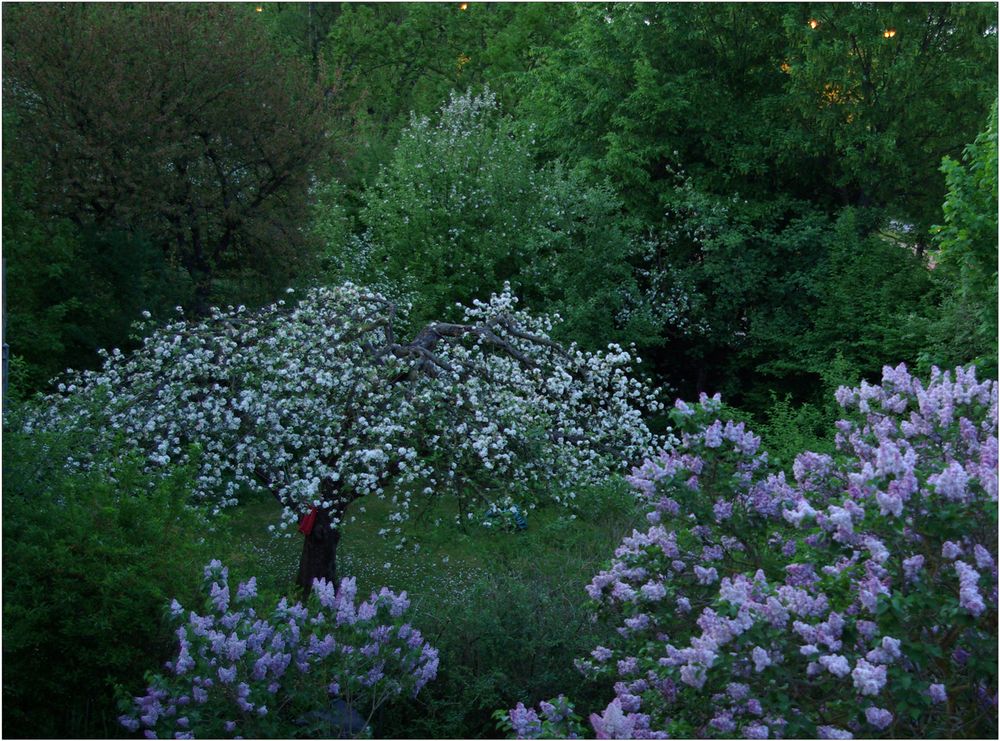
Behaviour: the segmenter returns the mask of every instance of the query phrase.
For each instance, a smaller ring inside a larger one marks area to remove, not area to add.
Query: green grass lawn
[[[390,502],[373,496],[357,501],[348,509],[338,553],[338,577],[355,576],[360,595],[385,586],[396,591],[407,591],[416,609],[425,599],[439,605],[462,598],[464,587],[488,574],[534,567],[580,583],[581,591],[625,533],[638,523],[627,492],[617,485],[591,494],[575,512],[561,507],[540,508],[530,512],[526,531],[506,532],[485,527],[477,520],[461,526],[455,523],[457,509],[453,500],[439,498],[401,528],[403,533],[388,538],[379,533],[392,525],[386,517],[392,512]],[[240,576],[256,575],[261,584],[277,591],[287,591],[295,581],[302,544],[302,535],[276,536],[267,529],[278,521],[279,506],[267,496],[255,495],[230,512],[226,521],[216,527],[216,537],[227,546],[224,561]]]
[[[535,703],[571,688],[581,707],[606,703],[606,687],[585,680],[572,663],[609,639],[612,628],[594,620],[584,588],[609,558],[623,536],[644,523],[627,486],[621,481],[581,495],[575,511],[553,506],[530,511],[526,531],[505,532],[485,527],[477,520],[456,524],[457,506],[453,498],[428,501],[394,537],[382,537],[378,531],[396,526],[388,521],[391,503],[374,497],[355,502],[348,511],[338,551],[338,575],[356,577],[360,596],[384,587],[407,592],[412,604],[407,618],[440,650],[439,676],[414,699],[404,699],[383,708],[373,722],[377,737],[460,738],[497,737],[493,710],[512,707],[518,702]],[[267,528],[279,520],[276,502],[257,495],[248,498],[218,525],[212,539],[220,543],[219,556],[240,580],[256,574],[260,587],[281,594],[293,594],[303,536],[275,537]]]

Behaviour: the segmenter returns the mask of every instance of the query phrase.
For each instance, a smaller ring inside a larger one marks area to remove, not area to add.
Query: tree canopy
[[[983,73],[996,57],[996,9],[986,4],[499,4],[262,4],[253,7],[209,6],[204,14],[173,6],[13,6],[6,11],[5,162],[5,227],[23,282],[11,305],[14,351],[27,389],[39,388],[57,369],[91,363],[97,345],[128,346],[128,326],[141,303],[159,316],[176,303],[201,312],[211,303],[265,304],[287,285],[354,280],[408,296],[414,322],[443,318],[507,280],[532,310],[562,314],[561,337],[591,348],[615,341],[642,346],[657,379],[685,392],[722,388],[756,409],[776,390],[815,401],[821,375],[839,351],[854,374],[878,373],[869,349],[887,340],[893,361],[953,363],[990,354],[972,336],[945,345],[968,332],[936,321],[990,297],[930,288],[929,254],[948,186],[939,168],[943,157],[956,161],[980,129],[997,92],[995,76]],[[99,297],[79,296],[65,278],[113,263]],[[823,315],[851,301],[849,323]],[[50,267],[42,264],[49,242],[60,246]],[[137,290],[113,276],[143,275]],[[104,326],[97,318],[108,306],[115,319]]]
[[[808,199],[829,209],[848,205],[890,207],[906,220],[922,220],[942,202],[943,186],[936,174],[942,155],[955,154],[981,127],[980,113],[995,98],[996,88],[977,73],[996,58],[996,12],[990,5],[864,4],[752,5],[712,4],[581,6],[568,33],[570,43],[552,49],[519,110],[539,124],[539,138],[548,156],[563,156],[589,170],[609,175],[623,188],[628,206],[654,216],[671,184],[671,169],[682,163],[700,189],[758,199],[779,194]]]
[[[307,590],[315,577],[334,578],[335,532],[349,503],[368,494],[392,498],[392,522],[405,521],[420,502],[413,495],[458,494],[462,508],[514,501],[530,508],[541,496],[569,505],[579,488],[660,444],[644,422],[642,411],[655,411],[659,404],[651,391],[631,375],[633,356],[615,345],[602,354],[564,348],[550,339],[552,321],[519,311],[509,289],[465,310],[462,323],[431,322],[408,342],[395,334],[403,309],[376,293],[349,285],[314,290],[290,306],[282,300],[254,313],[242,307],[214,313],[202,321],[177,320],[156,330],[134,354],[110,353],[101,371],[88,371],[60,385],[58,394],[28,415],[25,430],[66,425],[132,441],[154,470],[193,463],[199,468],[194,496],[220,507],[237,504],[240,491],[261,490],[274,496],[284,509],[281,528],[286,530],[314,508],[319,518],[310,542],[327,555],[299,579]]]
[[[295,273],[289,268],[308,259],[298,222],[304,218],[310,177],[321,170],[329,152],[324,116],[329,99],[298,64],[283,58],[260,27],[246,21],[245,9],[229,5],[209,6],[45,4],[7,7],[4,12],[4,102],[17,115],[16,136],[6,149],[5,176],[18,167],[31,166],[36,210],[82,227],[123,231],[146,238],[191,276],[199,309],[206,310],[218,277],[246,274],[281,284]]]

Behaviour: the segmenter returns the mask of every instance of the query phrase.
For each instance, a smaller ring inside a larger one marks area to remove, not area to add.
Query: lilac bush
[[[804,452],[795,459],[791,480],[771,469],[757,437],[722,413],[720,399],[703,397],[696,406],[677,401],[673,417],[682,431],[679,444],[634,470],[630,480],[648,508],[649,529],[626,536],[607,569],[596,575],[587,589],[602,615],[616,624],[619,640],[578,661],[580,670],[613,682],[614,700],[589,720],[598,738],[687,737],[796,738],[996,736],[997,719],[997,384],[976,379],[974,369],[935,370],[926,386],[901,366],[884,368],[882,384],[838,389],[837,400],[848,414],[837,424],[835,456]]]
[[[215,560],[205,568],[206,610],[203,614],[185,610],[175,599],[169,609],[177,624],[178,654],[162,674],[152,676],[145,695],[133,699],[131,711],[118,719],[126,729],[152,737],[287,737],[320,731],[339,732],[350,717],[368,718],[383,702],[402,695],[415,696],[425,684],[436,677],[439,655],[417,630],[401,619],[410,605],[405,592],[398,595],[384,588],[357,605],[355,579],[342,579],[339,588],[317,579],[309,602],[290,605],[284,597],[268,614],[253,578],[230,590],[227,568]]]

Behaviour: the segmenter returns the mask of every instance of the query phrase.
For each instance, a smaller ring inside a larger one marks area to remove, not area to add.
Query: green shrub
[[[780,399],[772,392],[772,404],[764,411],[765,421],[760,427],[765,446],[770,454],[771,462],[789,471],[796,455],[803,450],[828,453],[833,451],[833,443],[826,435],[826,429],[831,426],[834,419],[829,419],[822,408],[809,403],[795,404],[789,393]]]
[[[488,565],[472,582],[455,585],[455,595],[429,600],[414,592],[414,624],[439,651],[440,662],[437,679],[424,689],[420,699],[392,706],[375,719],[374,726],[379,737],[458,738],[495,738],[497,725],[491,714],[496,707],[507,707],[526,697],[536,702],[572,685],[575,699],[600,700],[601,687],[584,679],[572,662],[597,644],[611,640],[612,627],[594,622],[584,589],[589,571],[599,566],[606,554],[637,522],[634,496],[622,487],[597,489],[582,493],[578,515],[552,518],[537,510],[528,518],[528,531],[517,533],[492,533],[477,545]]]
[[[576,686],[576,695],[600,698],[600,686],[587,684],[574,668],[572,660],[607,638],[605,630],[590,622],[581,578],[570,585],[554,574],[542,573],[541,568],[527,567],[519,571],[503,569],[484,574],[466,589],[463,600],[449,609],[429,610],[415,623],[441,652],[438,679],[426,687],[421,698],[384,714],[374,725],[382,737],[469,738],[494,736],[493,709],[504,707],[523,697],[545,698],[568,686]]]
[[[934,286],[941,299],[931,304],[929,341],[922,360],[927,367],[933,364],[946,365],[956,362],[974,362],[986,376],[995,377],[997,373],[997,318],[998,286],[997,277],[998,185],[997,106],[995,102],[987,127],[964,151],[962,163],[945,156],[941,169],[945,175],[948,190],[943,206],[943,225],[935,227]]]
[[[169,657],[174,641],[165,621],[164,608],[171,598],[197,595],[201,564],[207,561],[200,515],[185,504],[189,490],[188,472],[180,470],[166,479],[146,477],[137,462],[119,466],[116,480],[103,473],[66,470],[60,463],[85,441],[66,434],[28,435],[6,431],[3,449],[3,588],[4,734],[9,737],[104,736],[120,734],[115,719],[115,685],[141,686],[144,671]]]

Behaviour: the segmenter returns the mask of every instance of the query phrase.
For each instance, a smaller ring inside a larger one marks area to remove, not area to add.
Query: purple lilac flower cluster
[[[234,597],[228,582],[228,570],[217,560],[205,567],[205,584],[209,597],[205,615],[187,611],[174,599],[170,612],[177,622],[178,654],[166,667],[167,673],[154,677],[144,696],[134,698],[134,711],[119,718],[125,729],[153,738],[163,735],[176,738],[213,737],[262,737],[291,735],[292,725],[340,699],[357,709],[372,710],[387,699],[405,693],[414,695],[437,674],[438,654],[415,628],[400,619],[410,605],[405,592],[398,595],[384,588],[357,605],[355,579],[343,579],[338,589],[325,580],[315,580],[313,599],[306,605],[281,600],[268,616],[262,611],[254,577],[238,586]]]
[[[996,734],[997,678],[995,656],[997,601],[997,383],[977,380],[974,370],[935,371],[926,386],[902,366],[884,369],[882,384],[839,389],[836,397],[849,416],[837,423],[835,456],[806,452],[795,460],[792,482],[770,468],[757,439],[741,424],[725,419],[718,397],[674,407],[681,443],[633,471],[630,481],[648,507],[649,529],[626,536],[608,568],[595,576],[587,590],[600,611],[618,624],[619,641],[578,661],[581,671],[611,680],[616,696],[604,710],[589,717],[598,737],[635,738],[679,737],[820,738],[946,736]]]
[[[584,737],[580,718],[574,712],[574,707],[565,696],[561,695],[549,702],[541,701],[537,710],[525,707],[523,703],[518,703],[516,707],[508,712],[497,710],[494,714],[500,728],[506,730],[517,739],[536,738],[557,738],[576,739]]]

